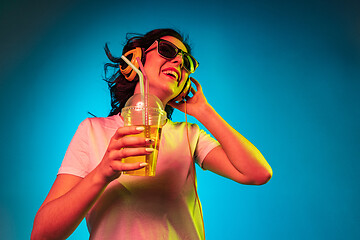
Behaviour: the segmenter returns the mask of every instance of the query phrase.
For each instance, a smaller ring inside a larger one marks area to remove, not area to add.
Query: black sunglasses
[[[183,65],[186,70],[191,73],[195,71],[199,64],[195,58],[189,54],[190,53],[185,52],[177,47],[172,43],[163,39],[159,39],[154,42],[157,42],[157,51],[159,55],[169,60],[175,58],[179,53],[180,52],[182,56],[183,60]],[[148,49],[144,52],[147,52],[151,50]]]

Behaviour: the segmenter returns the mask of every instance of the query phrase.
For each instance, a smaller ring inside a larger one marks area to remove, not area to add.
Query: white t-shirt
[[[195,193],[196,182],[193,177],[193,158],[201,166],[204,159],[211,150],[220,144],[201,129],[195,124],[189,124],[189,138],[192,152],[190,157],[185,123],[175,123],[168,120],[162,130],[155,177],[148,177],[121,175],[119,179],[111,182],[86,216],[87,223],[90,234],[90,239],[144,239],[148,240],[171,239],[203,239],[202,223],[200,210]],[[58,174],[69,174],[84,177],[94,169],[101,161],[111,138],[117,129],[124,125],[120,115],[115,115],[107,118],[88,118],[81,123],[68,148]]]

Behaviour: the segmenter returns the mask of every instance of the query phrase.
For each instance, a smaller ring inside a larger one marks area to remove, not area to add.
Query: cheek
[[[181,84],[184,85],[186,81],[189,77],[189,73],[187,71],[183,70],[182,71],[182,75]]]
[[[182,91],[185,86],[186,83],[189,76],[189,74],[183,74],[182,77],[181,81],[177,88],[178,88],[178,91]]]
[[[147,75],[158,74],[161,66],[162,62],[158,60],[153,58],[150,58],[145,60],[144,68]]]
[[[156,67],[152,64],[146,64],[145,62],[144,68],[146,76],[148,79],[152,79],[158,77],[158,71],[156,71]]]
[[[151,64],[147,64],[145,61],[144,68],[145,72],[148,76],[150,73],[151,69],[154,69],[149,65]]]

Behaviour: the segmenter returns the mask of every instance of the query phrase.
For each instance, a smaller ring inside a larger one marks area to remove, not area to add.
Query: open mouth
[[[168,76],[177,80],[179,79],[178,73],[176,71],[170,70],[164,70],[163,73]]]

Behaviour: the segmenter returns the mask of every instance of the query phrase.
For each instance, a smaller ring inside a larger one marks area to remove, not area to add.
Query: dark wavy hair
[[[119,71],[119,65],[121,61],[124,61],[119,57],[114,57],[111,53],[109,49],[107,44],[104,45],[105,52],[107,56],[111,63],[106,63],[104,66],[105,75],[104,79],[107,83],[110,91],[111,99],[111,110],[109,116],[115,115],[120,113],[126,102],[134,93],[135,87],[137,83],[138,77],[136,75],[135,81],[131,81],[126,80],[124,75]],[[122,54],[123,54],[134,48],[139,47],[145,49],[149,47],[158,39],[165,36],[172,36],[178,39],[183,42],[189,53],[191,53],[191,48],[187,42],[187,37],[185,38],[177,30],[171,29],[165,28],[167,29],[156,29],[149,32],[144,35],[136,33],[128,33],[126,36],[126,43],[123,48]],[[170,106],[166,104],[165,109],[170,120],[174,109]],[[111,76],[108,77],[108,71],[110,67],[113,70]]]

